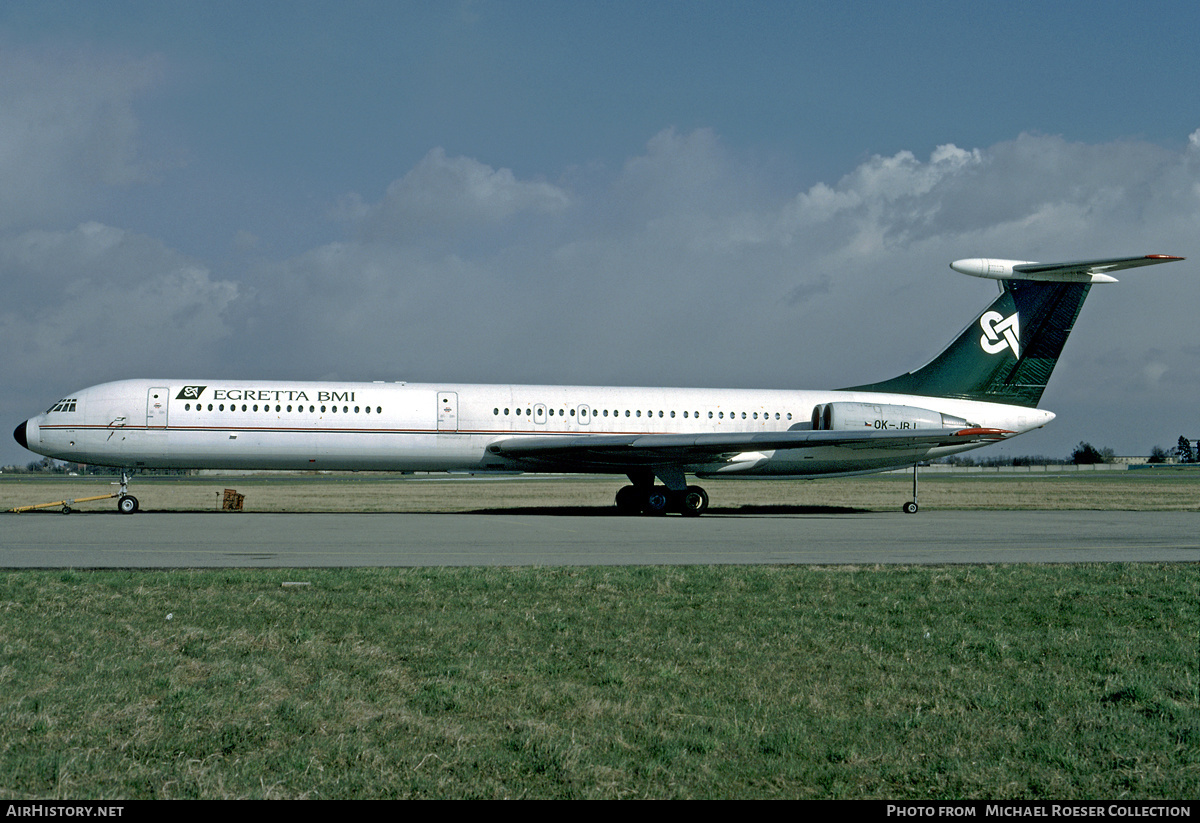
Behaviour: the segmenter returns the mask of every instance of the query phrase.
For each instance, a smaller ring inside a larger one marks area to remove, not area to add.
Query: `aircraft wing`
[[[827,447],[854,449],[888,449],[907,450],[945,446],[958,446],[999,441],[1012,433],[1001,429],[966,428],[962,429],[914,429],[901,432],[887,431],[808,430],[754,433],[728,433],[533,436],[508,438],[490,444],[487,451],[498,456],[539,461],[568,461],[594,464],[648,466],[666,464],[685,464],[708,463],[748,452]]]

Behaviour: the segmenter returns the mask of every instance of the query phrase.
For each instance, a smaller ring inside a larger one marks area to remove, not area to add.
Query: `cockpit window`
[[[47,413],[58,412],[72,412],[76,411],[77,398],[69,398],[61,400],[49,409],[48,408]]]

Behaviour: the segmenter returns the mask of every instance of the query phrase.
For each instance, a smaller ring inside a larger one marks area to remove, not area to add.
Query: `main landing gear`
[[[698,486],[687,486],[683,491],[673,491],[665,486],[657,485],[646,487],[628,485],[621,488],[616,494],[616,504],[620,513],[628,515],[642,514],[654,516],[675,513],[693,517],[699,516],[708,508],[709,498],[704,489]]]
[[[641,514],[656,516],[671,513],[678,513],[686,517],[697,517],[707,510],[710,498],[701,486],[685,485],[682,471],[663,471],[659,476],[669,485],[654,485],[654,474],[629,475],[634,484],[622,487],[616,494],[616,506],[621,514],[630,515]]]

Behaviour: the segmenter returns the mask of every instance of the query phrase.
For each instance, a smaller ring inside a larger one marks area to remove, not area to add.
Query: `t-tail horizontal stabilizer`
[[[1058,263],[1042,263],[1027,261],[981,258],[957,260],[950,264],[955,271],[972,276],[1000,280],[1023,280],[1048,282],[1099,283],[1118,282],[1108,272],[1185,259],[1167,255],[1146,255],[1144,256]]]

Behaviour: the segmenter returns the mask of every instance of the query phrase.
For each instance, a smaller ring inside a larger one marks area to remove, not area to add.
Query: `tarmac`
[[[610,516],[610,506],[591,513],[572,508],[560,511],[509,509],[469,514],[329,513],[318,514],[117,512],[0,514],[0,568],[164,568],[665,565],[726,564],[814,564],[825,565],[1065,563],[1092,562],[1200,562],[1200,520],[1194,512],[1049,511],[984,511],[862,512],[726,514],[711,513],[699,518]]]

